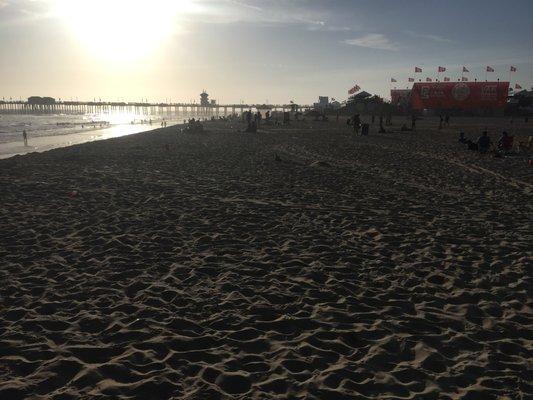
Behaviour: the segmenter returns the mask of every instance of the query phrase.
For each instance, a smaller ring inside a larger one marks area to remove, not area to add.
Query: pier
[[[81,114],[98,114],[127,113],[137,115],[159,115],[163,117],[167,116],[192,115],[200,117],[214,117],[241,114],[247,110],[274,111],[289,111],[294,112],[305,111],[313,107],[305,105],[298,105],[293,103],[281,105],[261,104],[214,104],[204,105],[196,103],[154,103],[132,102],[102,102],[62,101],[37,102],[31,101],[11,101],[0,100],[0,114]]]

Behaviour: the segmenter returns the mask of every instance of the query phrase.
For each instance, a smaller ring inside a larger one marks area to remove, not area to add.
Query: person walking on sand
[[[24,128],[22,135],[23,135],[24,145],[24,146],[28,146],[28,139],[26,130]]]
[[[414,131],[416,130],[416,125],[417,117],[414,113],[411,117],[411,130]]]

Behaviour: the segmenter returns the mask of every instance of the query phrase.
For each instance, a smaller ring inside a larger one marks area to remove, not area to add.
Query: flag
[[[464,73],[468,73],[470,71],[465,67],[463,66],[462,72]]]
[[[467,77],[463,77],[462,76],[461,81],[465,82],[469,80],[468,79]]]
[[[422,69],[418,67],[415,67],[415,73],[421,73],[422,71]]]
[[[426,82],[432,82],[432,79],[428,77],[427,79],[426,77]]]
[[[414,78],[409,77],[408,80],[410,82],[414,82]]]
[[[353,94],[360,90],[360,87],[356,84],[355,86],[348,90],[348,94],[352,95]]]
[[[450,80],[450,78],[448,77],[444,77],[444,82],[449,82]]]
[[[438,69],[439,74],[441,72],[445,72],[446,70],[446,68],[444,67],[439,66]]]
[[[522,89],[522,88],[517,82],[515,85],[515,89]]]
[[[486,68],[486,72],[494,72],[494,69],[492,67],[488,66]]]
[[[510,72],[516,72],[517,70],[517,68],[513,66],[510,67]]]

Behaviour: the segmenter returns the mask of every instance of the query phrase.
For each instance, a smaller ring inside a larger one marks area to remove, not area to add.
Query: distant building
[[[313,108],[319,110],[334,110],[340,108],[341,104],[333,99],[332,98],[332,102],[329,102],[329,97],[327,96],[319,96],[319,100],[318,102],[313,104]]]
[[[53,104],[56,102],[54,98],[50,97],[31,96],[31,97],[28,98],[28,104],[34,104],[45,105]]]
[[[204,90],[200,95],[200,105],[206,107],[210,106],[209,96]]]
[[[330,104],[331,108],[335,110],[340,109],[342,105],[341,104],[341,103],[335,100],[333,100]]]

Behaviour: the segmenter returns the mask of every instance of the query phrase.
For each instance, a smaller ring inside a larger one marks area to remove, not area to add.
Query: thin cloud
[[[435,42],[444,43],[451,43],[454,42],[450,39],[441,36],[430,34],[424,34],[418,33],[411,31],[407,30],[409,31],[405,31],[405,33],[412,37],[430,40]]]
[[[314,12],[311,8],[305,7],[299,2],[281,2],[278,0],[265,0],[260,2],[248,0],[190,0],[201,7],[201,11],[194,14],[195,21],[201,21],[213,23],[232,23],[247,22],[256,23],[264,25],[301,25],[309,27],[309,29],[320,29],[327,24],[323,19],[323,13]]]
[[[388,50],[393,51],[398,50],[397,45],[391,42],[385,35],[381,34],[372,33],[357,38],[349,39],[344,40],[343,43],[354,46],[377,49],[382,50]]]

